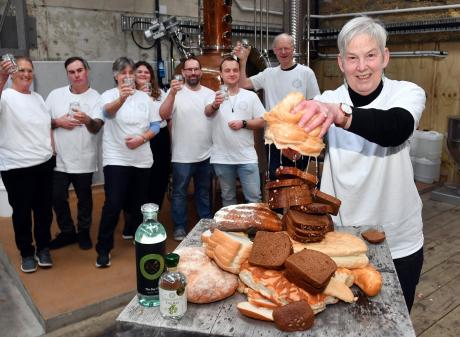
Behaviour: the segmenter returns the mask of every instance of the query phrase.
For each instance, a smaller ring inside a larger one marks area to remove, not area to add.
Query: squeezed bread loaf
[[[224,271],[215,265],[204,252],[204,248],[200,247],[186,247],[176,250],[180,257],[178,268],[187,278],[187,301],[194,303],[210,303],[224,299],[232,295],[236,290],[238,286],[238,277],[230,273]]]
[[[289,332],[298,331],[302,331],[310,329],[313,325],[315,316],[313,311],[310,306],[306,301],[302,300],[301,301],[297,301],[275,309],[273,311],[273,319],[276,325],[280,330]]]
[[[269,269],[282,269],[285,261],[288,257],[293,252],[291,240],[289,238],[284,232],[275,232],[277,233],[270,232],[258,231],[254,239],[252,249],[248,260],[250,264]]]
[[[214,219],[217,224],[217,228],[223,231],[234,231],[238,232],[242,231],[246,231],[251,228],[254,228],[258,230],[270,231],[274,231],[274,232],[282,230],[282,224],[276,213],[269,209],[268,205],[265,203],[249,203],[247,204],[242,204],[227,206],[222,208],[214,214]]]
[[[324,146],[324,141],[319,137],[320,128],[318,127],[308,133],[297,124],[303,114],[302,110],[294,114],[290,111],[301,102],[305,98],[300,92],[294,92],[289,94],[282,100],[272,108],[271,112],[265,112],[264,116],[267,126],[265,133],[265,144],[275,144],[278,149],[283,149],[290,148],[304,155],[318,157]]]

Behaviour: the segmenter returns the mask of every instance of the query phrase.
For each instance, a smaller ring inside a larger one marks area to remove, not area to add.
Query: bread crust
[[[308,204],[312,202],[312,197],[309,188],[307,184],[302,184],[302,185],[283,187],[268,190],[268,204],[271,209],[284,208],[288,208],[292,206],[303,205]]]

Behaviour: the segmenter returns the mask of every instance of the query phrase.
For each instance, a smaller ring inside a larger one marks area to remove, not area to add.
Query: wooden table
[[[188,304],[188,309],[184,317],[178,322],[172,322],[161,317],[158,308],[146,308],[139,305],[136,297],[127,305],[117,318],[117,336],[166,336],[170,337],[189,336],[268,336],[310,336],[333,337],[358,336],[367,337],[373,336],[392,337],[400,336],[407,337],[415,337],[415,335],[386,241],[382,244],[376,245],[369,244],[368,256],[370,260],[382,274],[384,282],[382,289],[379,295],[373,298],[368,298],[355,286],[351,289],[359,297],[357,303],[351,304],[342,302],[327,306],[326,310],[317,315],[312,329],[302,332],[288,334],[278,330],[273,323],[251,319],[241,315],[236,307],[237,303],[246,300],[244,296],[238,293],[227,299],[219,302],[208,304]],[[201,220],[178,247],[191,246],[201,246],[200,234],[207,229],[207,223]],[[346,231],[358,235],[367,228],[340,227],[335,230]]]

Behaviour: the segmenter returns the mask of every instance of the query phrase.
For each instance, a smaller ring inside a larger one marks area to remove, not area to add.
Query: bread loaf
[[[258,230],[271,231],[275,232],[282,230],[282,224],[276,213],[269,209],[268,205],[264,203],[250,203],[246,204],[243,204],[227,206],[222,208],[213,216],[217,224],[217,228],[224,231],[246,232],[249,228],[254,228]]]
[[[187,301],[194,303],[209,303],[221,300],[230,296],[235,292],[238,286],[238,278],[233,274],[223,271],[213,263],[205,253],[203,247],[184,247],[175,252],[180,255],[178,270],[185,274],[187,278]]]

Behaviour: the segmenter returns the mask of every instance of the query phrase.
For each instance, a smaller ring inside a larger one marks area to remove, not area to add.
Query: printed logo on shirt
[[[144,103],[138,103],[137,106],[138,110],[142,112],[146,112],[147,110],[147,105]]]
[[[243,101],[244,102],[239,102],[238,105],[238,109],[243,111],[247,111],[248,107],[248,103]]]
[[[295,79],[292,83],[292,87],[296,88],[300,88],[302,85],[302,83],[300,79]]]

